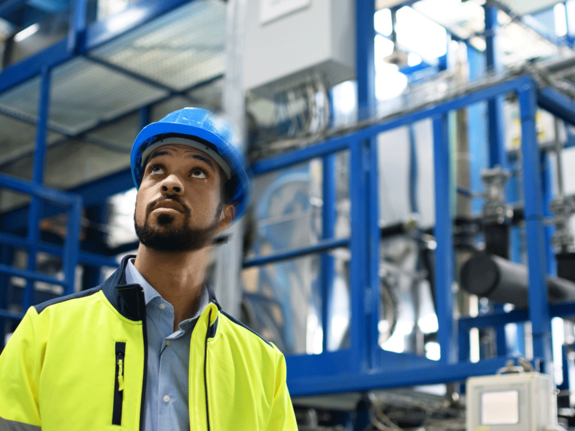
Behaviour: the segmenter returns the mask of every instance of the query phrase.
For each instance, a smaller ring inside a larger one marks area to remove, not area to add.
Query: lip
[[[163,200],[155,206],[153,210],[162,209],[170,209],[175,210],[179,212],[183,212],[183,210],[182,206],[178,203],[172,200]]]

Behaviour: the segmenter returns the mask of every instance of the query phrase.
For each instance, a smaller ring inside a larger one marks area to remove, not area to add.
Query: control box
[[[355,0],[247,0],[244,61],[244,88],[259,96],[271,99],[277,93],[307,82],[310,78],[321,79],[329,86],[354,78],[356,57],[355,50]]]
[[[555,390],[552,376],[536,372],[525,372],[523,373],[502,374],[491,376],[472,377],[468,379],[466,384],[467,404],[467,431],[542,431],[551,426],[557,424],[557,408]]]

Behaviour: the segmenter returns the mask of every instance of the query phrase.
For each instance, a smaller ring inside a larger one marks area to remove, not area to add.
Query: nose
[[[167,193],[182,194],[183,190],[183,186],[179,178],[176,175],[172,174],[165,178],[161,185],[162,192]]]

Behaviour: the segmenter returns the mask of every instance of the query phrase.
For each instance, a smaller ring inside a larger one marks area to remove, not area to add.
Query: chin
[[[161,214],[156,217],[156,224],[162,226],[166,226],[173,225],[175,220],[175,218],[170,214]]]

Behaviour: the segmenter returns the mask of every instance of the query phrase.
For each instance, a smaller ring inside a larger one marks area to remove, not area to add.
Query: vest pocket
[[[124,384],[124,363],[126,342],[116,342],[115,347],[115,359],[116,363],[115,368],[115,372],[114,397],[113,408],[112,425],[121,425]]]

